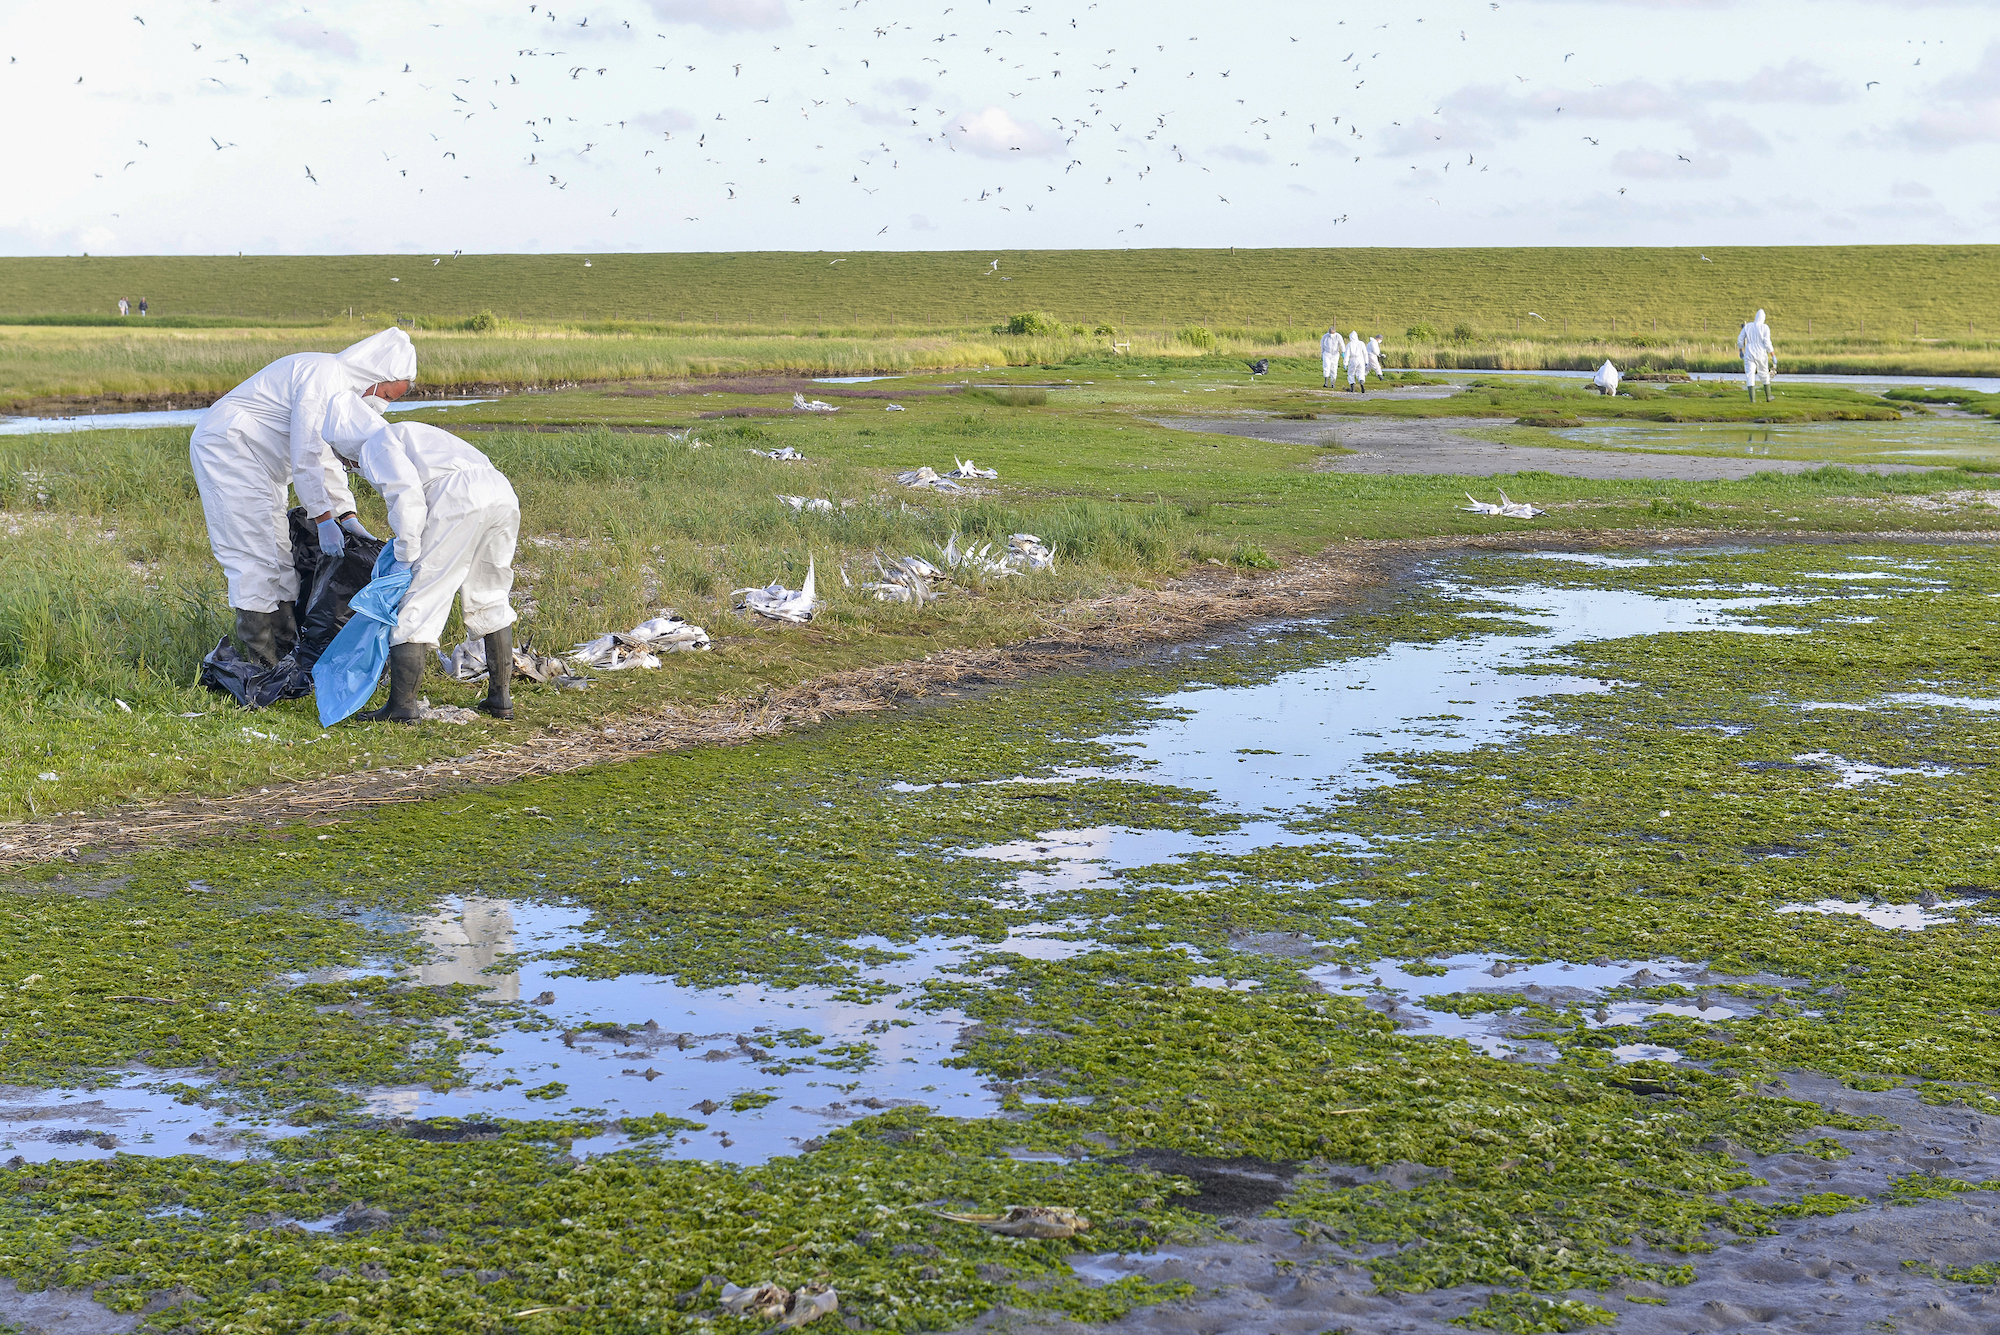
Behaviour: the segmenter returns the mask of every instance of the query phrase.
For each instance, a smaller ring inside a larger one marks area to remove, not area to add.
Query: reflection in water
[[[416,925],[432,955],[416,971],[419,981],[427,987],[465,983],[485,989],[485,998],[497,1001],[518,1001],[520,997],[519,972],[487,973],[488,969],[513,951],[514,923],[511,907],[506,900],[467,897],[460,900],[456,913],[450,907],[418,919]]]

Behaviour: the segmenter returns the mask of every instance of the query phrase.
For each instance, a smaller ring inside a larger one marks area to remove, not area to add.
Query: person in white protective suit
[[[1608,396],[1616,396],[1621,379],[1620,373],[1611,360],[1607,359],[1596,371],[1591,384],[1599,393]]]
[[[1761,379],[1765,389],[1767,402],[1774,398],[1771,383],[1775,359],[1774,346],[1764,310],[1759,309],[1751,321],[1744,324],[1739,334],[1738,345],[1743,357],[1746,388],[1750,401],[1755,403],[1757,382]]]
[[[1322,360],[1323,386],[1330,389],[1335,387],[1335,383],[1339,370],[1342,341],[1333,328],[1329,327],[1320,342],[1320,348]]]
[[[1370,337],[1366,342],[1368,368],[1378,379],[1385,378],[1385,371],[1381,356],[1382,339],[1379,335]]]
[[[217,400],[198,420],[190,440],[190,456],[214,555],[224,569],[237,638],[247,658],[267,666],[276,663],[295,644],[298,589],[286,514],[288,484],[317,526],[321,551],[335,556],[345,550],[345,535],[370,536],[357,518],[343,470],[320,435],[326,405],[337,392],[363,391],[386,403],[404,395],[416,375],[416,353],[407,332],[390,327],[335,354],[308,352],[280,358]]]
[[[1358,390],[1364,392],[1368,358],[1366,345],[1361,339],[1357,331],[1351,331],[1344,350],[1348,383],[1350,391]]]
[[[394,535],[394,561],[411,569],[412,578],[390,638],[390,696],[385,707],[356,716],[363,720],[415,721],[422,713],[416,695],[426,662],[435,654],[455,593],[460,597],[467,634],[483,638],[488,672],[488,695],[474,707],[499,719],[513,718],[509,689],[513,660],[511,628],[516,618],[509,599],[519,524],[519,502],[510,483],[481,452],[449,432],[422,422],[385,423],[360,395],[344,391],[327,404],[322,432],[343,463],[355,468],[383,496]]]

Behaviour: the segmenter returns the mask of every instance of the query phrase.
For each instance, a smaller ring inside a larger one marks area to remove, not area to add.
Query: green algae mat
[[[0,1276],[24,1289],[75,1288],[160,1330],[753,1330],[717,1305],[723,1283],[831,1284],[848,1329],[950,1329],[997,1305],[1099,1321],[1189,1292],[1186,1284],[1094,1279],[1086,1257],[1213,1243],[1221,1215],[1266,1212],[1354,1258],[1381,1292],[1441,1294],[1460,1327],[1577,1329],[1696,1282],[1720,1247],[1754,1246],[1802,1217],[1901,1210],[1987,1186],[1941,1173],[1897,1176],[1872,1193],[1773,1188],[1751,1162],[1778,1149],[1836,1164],[1877,1120],[1789,1093],[1788,1072],[1998,1113],[1991,919],[1996,699],[1990,629],[2000,576],[1990,545],[1942,541],[1451,558],[1365,613],[1263,628],[1126,665],[772,739],[118,861],[16,874],[0,901],[0,1129]],[[1074,1237],[1013,1237],[944,1216],[1062,1207],[1091,1221]],[[1290,1189],[1225,1203],[1184,1166],[1259,1164]]]

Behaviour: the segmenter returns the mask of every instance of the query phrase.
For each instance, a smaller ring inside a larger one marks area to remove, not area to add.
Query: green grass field
[[[524,636],[558,651],[672,605],[720,638],[712,655],[673,657],[664,671],[609,674],[588,695],[525,691],[521,725],[338,730],[324,737],[307,701],[248,717],[192,686],[199,659],[226,630],[228,615],[187,463],[185,429],[0,437],[0,712],[0,818],[85,810],[145,796],[221,790],[354,768],[434,760],[530,727],[571,726],[670,705],[699,705],[847,667],[914,657],[946,645],[1007,643],[1034,635],[1062,604],[1152,583],[1207,562],[1252,571],[1348,540],[1517,531],[1516,523],[1462,513],[1464,477],[1361,477],[1314,471],[1323,448],[1165,430],[1148,416],[1258,411],[1483,417],[1501,437],[1559,444],[1558,435],[1512,422],[1553,409],[1611,422],[1799,423],[1881,430],[1894,413],[1884,400],[1842,389],[1801,387],[1769,406],[1705,386],[1635,400],[1586,398],[1573,384],[1515,380],[1432,400],[1344,402],[1300,364],[1253,383],[1241,363],[1163,361],[1134,369],[1091,372],[1021,408],[956,393],[962,374],[895,381],[905,412],[822,385],[839,413],[791,414],[789,387],[673,381],[508,396],[467,409],[421,409],[418,416],[465,433],[513,478],[524,504],[516,590]],[[1730,483],[1671,484],[1532,476],[1507,485],[1551,510],[1535,530],[1554,535],[1662,527],[1799,531],[1986,527],[1986,506],[1912,507],[1914,497],[1985,487],[2000,454],[1959,445],[1938,474],[1865,477],[1840,469]],[[840,579],[867,580],[876,553],[936,555],[953,532],[989,541],[1025,529],[1050,540],[1060,556],[1055,573],[984,583],[922,610],[878,602]],[[793,588],[815,559],[826,609],[810,628],[784,629],[730,612],[730,590],[781,579]],[[894,472],[926,464],[945,471],[960,457],[1000,470],[981,495],[949,496],[897,487]],[[774,498],[778,492],[850,502],[837,517],[794,513]],[[750,450],[795,446],[808,462],[778,464]],[[380,501],[358,487],[364,519],[384,533]],[[471,700],[474,690],[433,681],[433,697]],[[1971,418],[1949,420],[1955,433],[1997,428]]]
[[[118,298],[146,298],[157,315],[328,318],[344,315],[457,319],[488,309],[504,319],[535,321],[651,321],[798,331],[956,330],[1003,322],[1019,311],[1048,311],[1066,321],[1128,329],[1324,329],[1326,322],[1398,333],[1420,321],[1448,330],[1461,321],[1483,336],[1525,332],[1685,336],[1729,331],[1761,305],[1787,333],[1863,337],[1992,338],[2000,327],[2000,246],[1887,247],[1174,250],[991,252],[242,257],[0,258],[0,315],[110,314]]]

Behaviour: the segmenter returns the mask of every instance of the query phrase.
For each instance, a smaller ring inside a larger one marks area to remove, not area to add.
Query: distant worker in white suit
[[[359,523],[343,469],[320,434],[326,405],[337,392],[363,391],[386,403],[402,397],[416,376],[416,353],[407,332],[390,327],[335,354],[310,352],[282,357],[224,395],[200,417],[191,436],[190,457],[214,555],[224,569],[237,638],[247,658],[269,667],[296,643],[296,601],[299,595],[286,514],[288,485],[317,526],[321,551],[336,556],[345,550],[345,535],[371,536]]]
[[[362,720],[414,722],[422,715],[417,693],[426,663],[435,653],[455,595],[460,597],[467,634],[483,638],[488,672],[488,696],[474,707],[502,720],[514,717],[508,691],[513,668],[511,586],[520,515],[516,492],[484,454],[451,433],[422,422],[385,423],[360,395],[337,394],[325,410],[323,433],[344,464],[354,468],[383,496],[394,535],[394,561],[412,569],[411,581],[389,639],[390,698],[383,708],[358,715]]]
[[[1369,337],[1366,344],[1368,368],[1378,379],[1385,378],[1385,370],[1381,355],[1382,339],[1380,335]]]
[[[1738,345],[1743,357],[1746,388],[1751,402],[1755,402],[1757,384],[1761,378],[1765,389],[1767,402],[1773,398],[1771,381],[1775,362],[1775,350],[1764,310],[1759,309],[1752,320],[1743,325],[1738,338]]]
[[[1323,386],[1330,389],[1335,387],[1335,382],[1339,371],[1342,341],[1333,328],[1329,327],[1320,341],[1320,348],[1322,360]]]
[[[1351,331],[1344,350],[1344,358],[1346,362],[1348,384],[1350,391],[1365,391],[1365,382],[1368,366],[1367,346],[1361,339],[1357,331]]]

